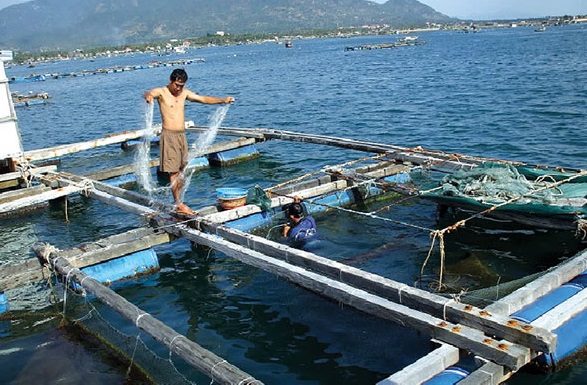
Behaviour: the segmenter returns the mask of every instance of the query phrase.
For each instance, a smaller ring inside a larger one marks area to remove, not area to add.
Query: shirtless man
[[[188,153],[188,147],[185,132],[185,101],[196,102],[204,104],[226,104],[235,102],[233,97],[220,98],[211,96],[199,95],[183,87],[189,78],[184,69],[174,69],[170,76],[170,81],[167,86],[155,88],[144,93],[144,97],[147,103],[151,103],[157,98],[162,120],[162,132],[160,138],[160,171],[168,173],[170,178],[172,192],[176,207],[178,213],[190,215],[197,213],[181,201],[181,191],[184,184],[182,172],[187,165]]]

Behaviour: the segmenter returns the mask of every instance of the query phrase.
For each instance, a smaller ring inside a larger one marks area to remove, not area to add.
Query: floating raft
[[[47,92],[32,93],[24,95],[16,92],[13,92],[11,95],[14,107],[22,107],[48,103],[50,96]]]
[[[407,40],[405,41],[400,41],[389,43],[385,43],[370,45],[348,46],[344,48],[345,51],[366,50],[373,50],[388,49],[424,45],[428,43],[426,41],[412,40],[414,41]]]
[[[153,68],[162,67],[186,65],[198,62],[205,62],[205,58],[191,58],[186,59],[167,61],[154,61],[147,64],[124,66],[119,66],[90,70],[79,71],[75,72],[59,73],[33,74],[23,77],[9,77],[9,83],[24,83],[44,81],[48,79],[57,79],[69,77],[82,77],[94,75],[118,73],[122,72]]]
[[[487,308],[481,308],[407,285],[298,249],[250,234],[248,230],[264,225],[273,216],[283,216],[282,207],[299,195],[312,210],[352,203],[354,199],[390,192],[409,195],[414,192],[403,185],[410,181],[409,173],[418,168],[452,173],[458,170],[475,168],[489,160],[416,148],[405,148],[392,145],[267,129],[220,128],[221,134],[245,137],[236,141],[217,145],[222,149],[238,148],[269,140],[285,140],[335,146],[372,153],[367,166],[348,167],[356,162],[339,167],[326,169],[308,180],[267,189],[271,209],[263,211],[258,205],[250,204],[230,210],[212,206],[199,209],[200,216],[182,222],[168,214],[169,206],[137,193],[87,177],[49,170],[29,176],[43,185],[30,195],[31,187],[0,195],[5,202],[4,213],[13,214],[22,208],[59,195],[81,194],[138,215],[146,220],[143,227],[66,251],[57,251],[47,245],[37,245],[36,250],[41,262],[33,259],[22,264],[0,268],[0,292],[45,278],[47,271],[66,277],[93,294],[202,372],[221,373],[224,379],[218,383],[262,384],[257,380],[160,323],[149,314],[127,302],[101,283],[109,277],[94,278],[97,273],[83,268],[130,256],[130,270],[125,262],[116,264],[128,273],[112,273],[113,279],[132,275],[144,268],[144,274],[157,267],[150,247],[179,238],[220,251],[228,256],[286,279],[304,288],[383,319],[402,322],[423,333],[427,333],[438,348],[411,365],[381,381],[380,385],[415,383],[446,384],[458,376],[459,384],[496,384],[504,381],[519,369],[541,357],[547,366],[567,357],[583,346],[583,339],[567,333],[586,316],[587,304],[582,275],[587,269],[587,252],[581,253]],[[46,159],[81,150],[141,138],[144,130],[112,136],[96,141],[25,153],[25,159],[33,160]],[[465,372],[458,363],[469,356],[478,357],[479,367]],[[207,128],[190,126],[190,130],[199,131]],[[128,170],[119,169],[119,176]],[[101,176],[116,177],[112,173]]]

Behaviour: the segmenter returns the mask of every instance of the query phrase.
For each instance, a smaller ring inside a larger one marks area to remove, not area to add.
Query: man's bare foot
[[[176,206],[177,212],[178,214],[191,215],[195,215],[198,213],[194,210],[193,210],[185,204],[183,203],[181,203]]]

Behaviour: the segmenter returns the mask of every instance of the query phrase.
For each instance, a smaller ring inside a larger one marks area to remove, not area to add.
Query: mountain
[[[448,22],[452,19],[415,0],[388,0],[384,5],[365,0],[133,0],[34,0],[29,2],[14,5],[0,10],[0,48],[16,50],[48,50],[84,48],[162,41],[172,38],[191,38],[221,31],[235,35],[246,33],[282,33],[312,29],[327,29],[342,26],[359,26],[367,24],[388,24],[395,28],[423,25],[427,22]]]

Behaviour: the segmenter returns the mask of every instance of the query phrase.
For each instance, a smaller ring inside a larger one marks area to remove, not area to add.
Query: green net
[[[271,207],[271,199],[267,195],[263,189],[258,185],[256,185],[248,190],[247,201],[246,199],[246,204],[254,204],[260,207],[263,212],[268,211]]]

